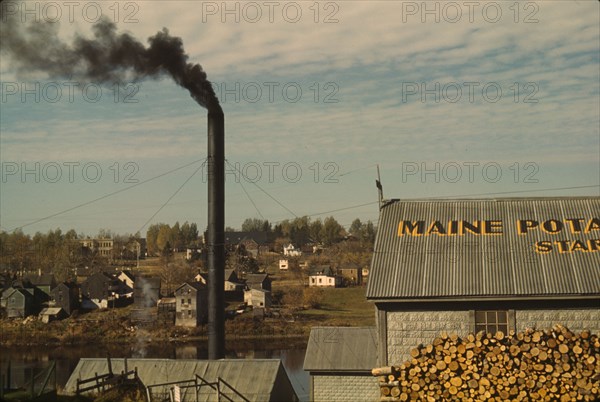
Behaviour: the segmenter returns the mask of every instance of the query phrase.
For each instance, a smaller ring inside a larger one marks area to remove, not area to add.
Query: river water
[[[81,358],[105,358],[109,356],[116,358],[130,357],[135,358],[207,359],[208,355],[206,340],[202,342],[166,343],[150,343],[130,345],[86,345],[49,347],[45,346],[21,347],[0,347],[0,366],[4,375],[9,360],[11,365],[12,381],[12,386],[21,386],[30,379],[32,374],[37,374],[50,365],[52,361],[56,361],[56,383],[59,390],[64,386]],[[228,344],[226,350],[226,358],[248,359],[255,358],[277,358],[281,360],[296,392],[301,401],[308,401],[309,395],[309,376],[303,369],[304,358],[306,347],[303,341],[289,342],[282,345],[265,340],[251,342],[245,341]]]

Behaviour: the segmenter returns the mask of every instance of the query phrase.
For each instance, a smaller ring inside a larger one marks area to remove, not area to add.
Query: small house
[[[82,307],[87,309],[104,308],[109,307],[109,301],[112,307],[122,286],[122,282],[113,275],[102,272],[100,273],[96,273],[88,277],[81,285]]]
[[[380,390],[377,378],[373,376],[371,372],[372,368],[377,367],[377,331],[375,327],[312,327],[304,360],[304,370],[309,372],[309,400],[316,402],[343,401],[374,401],[379,400]]]
[[[309,279],[309,287],[333,287],[337,288],[342,286],[342,277],[334,273],[333,269],[329,266],[316,266],[310,270]]]
[[[63,282],[54,287],[51,292],[52,301],[53,307],[60,307],[67,315],[71,315],[73,311],[79,308],[79,288],[76,283],[67,282]]]
[[[176,320],[175,325],[180,326],[195,327],[203,323],[207,320],[208,313],[207,298],[207,286],[199,282],[186,282],[180,286],[175,290],[176,308]]]
[[[287,271],[289,268],[289,263],[288,259],[280,259],[279,262],[279,270],[282,271]]]
[[[302,255],[302,251],[301,250],[296,248],[293,244],[289,244],[283,247],[283,252],[284,256],[294,257],[298,257]]]
[[[39,311],[39,302],[34,296],[34,288],[9,288],[4,293],[6,301],[7,318],[23,318],[35,314]]]
[[[362,268],[357,265],[348,265],[337,269],[337,271],[340,276],[342,276],[344,284],[349,285],[362,285]]]
[[[226,269],[224,275],[224,289],[227,293],[227,291],[243,291],[244,285],[240,281],[234,269]]]
[[[123,270],[117,274],[117,278],[122,284],[118,292],[119,297],[124,297],[128,298],[133,297],[135,282],[135,275],[131,271],[127,270]]]
[[[51,295],[51,290],[56,286],[56,282],[55,278],[53,274],[41,274],[37,275],[32,275],[27,278],[32,285],[37,288],[45,294],[41,296],[46,299],[46,301],[50,299]]]
[[[257,289],[271,291],[271,280],[267,272],[262,274],[246,274],[246,289]]]
[[[244,293],[244,301],[246,305],[255,308],[271,308],[271,292],[267,290],[261,289],[252,289],[247,289]]]

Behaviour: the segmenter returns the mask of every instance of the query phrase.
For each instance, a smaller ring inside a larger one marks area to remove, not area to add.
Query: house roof
[[[122,270],[121,272],[120,270],[119,277],[122,274],[128,277],[131,281],[135,282],[135,275],[129,270]]]
[[[600,197],[566,197],[562,198],[523,198],[472,200],[391,200],[381,208],[377,235],[366,294],[369,300],[396,300],[497,298],[576,297],[596,297],[600,295],[600,250],[593,252],[582,252],[581,247],[592,248],[591,242],[600,238]],[[465,222],[488,221],[488,231],[496,234],[466,232],[455,234],[451,221]],[[579,249],[562,252],[559,240],[566,244],[579,244]],[[445,236],[435,232],[446,231]]]
[[[48,307],[50,308],[45,308],[41,310],[40,315],[58,315],[63,309],[60,307]]]
[[[146,386],[170,382],[192,380],[197,375],[212,383],[218,376],[250,401],[268,401],[281,400],[289,401],[297,399],[289,378],[280,360],[270,359],[228,359],[212,361],[201,360],[139,359],[127,359],[129,369],[137,368],[137,373],[141,380]],[[64,388],[65,392],[69,394],[75,394],[77,387],[77,380],[91,378],[98,374],[108,373],[108,366],[107,359],[89,358],[82,358],[79,362]],[[217,392],[208,386],[199,388],[198,401],[217,401]],[[119,373],[124,370],[124,359],[111,359],[113,372]],[[195,395],[193,388],[182,388],[182,400],[192,399]],[[221,387],[221,393],[233,400],[240,400],[239,396],[234,394],[228,387]],[[166,394],[172,385],[153,388],[153,392]]]
[[[246,283],[249,284],[258,284],[263,283],[267,278],[268,280],[268,273],[263,273],[265,274],[247,274],[246,277]]]
[[[310,268],[309,273],[310,276],[319,275],[334,276],[334,272],[331,267],[332,266],[326,265],[321,265],[319,266],[315,266]]]
[[[197,290],[201,290],[206,288],[206,285],[200,282],[186,282],[177,287],[175,291],[176,291],[182,288],[182,287],[189,286]]]
[[[237,273],[236,275],[235,269],[226,269],[224,272],[224,280],[226,281],[237,282],[238,280]]]
[[[377,331],[375,327],[313,327],[311,330],[304,362],[304,370],[309,371],[368,371],[377,366]]]

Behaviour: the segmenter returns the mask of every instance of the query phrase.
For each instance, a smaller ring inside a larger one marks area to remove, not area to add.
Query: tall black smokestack
[[[149,38],[147,47],[127,33],[117,33],[115,24],[104,18],[92,27],[93,38],[87,38],[77,35],[72,43],[64,43],[58,36],[58,24],[42,21],[23,24],[21,3],[14,1],[8,2],[0,0],[0,55],[7,56],[13,68],[19,73],[44,72],[52,79],[63,78],[111,84],[170,75],[177,84],[187,89],[194,100],[208,110],[208,165],[209,169],[208,186],[209,306],[209,359],[224,358],[224,116],[218,100],[204,70],[199,64],[189,63],[180,38],[171,36],[166,28]]]
[[[224,306],[224,268],[225,264],[224,229],[224,114],[218,110],[208,112],[208,156],[207,160],[208,172],[208,267],[209,275],[208,316],[209,360],[224,358],[225,345]]]

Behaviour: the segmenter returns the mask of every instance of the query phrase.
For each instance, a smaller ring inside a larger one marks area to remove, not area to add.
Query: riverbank
[[[34,317],[23,319],[0,319],[0,346],[11,346],[45,345],[51,346],[104,344],[136,344],[140,343],[206,341],[208,334],[207,325],[191,328],[175,326],[164,322],[141,325],[131,319],[132,306],[119,308],[103,309],[73,316],[64,320],[44,323]],[[275,317],[255,318],[251,311],[227,319],[225,325],[227,341],[281,340],[286,343],[294,339],[306,344],[312,326],[365,326],[374,325],[374,312],[372,304],[364,300],[364,288],[352,288],[326,289],[318,308],[308,309],[283,310]]]

